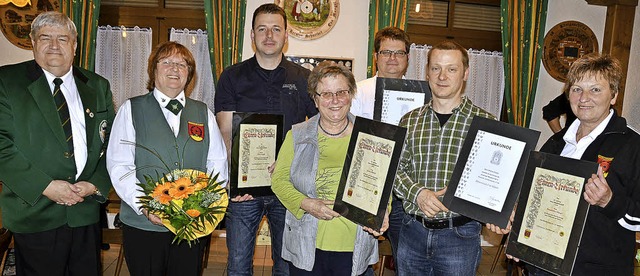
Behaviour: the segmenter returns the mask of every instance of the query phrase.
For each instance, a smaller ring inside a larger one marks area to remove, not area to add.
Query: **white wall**
[[[33,59],[33,55],[32,51],[28,50],[24,50],[14,45],[6,39],[3,33],[0,37],[0,54],[0,66],[4,65],[17,63],[28,60]]]
[[[602,46],[607,8],[604,6],[589,5],[585,0],[549,0],[545,34],[554,26],[561,22],[571,20],[579,21],[590,27],[598,39],[599,46],[599,50],[602,51]],[[538,130],[542,132],[538,145],[539,147],[550,137],[552,133],[547,124],[542,118],[542,107],[561,93],[563,84],[550,76],[541,64],[536,96],[534,106],[530,128]],[[632,117],[629,113],[632,109],[627,107],[633,102],[636,108],[640,110],[640,100],[634,100],[634,95],[640,85],[640,77],[635,72],[640,65],[640,58],[637,53],[640,51],[640,9],[636,8],[635,22],[629,67],[629,73],[627,79],[625,93],[625,103],[623,109],[623,115],[628,119]]]
[[[629,125],[633,127],[636,131],[640,131],[640,74],[638,74],[638,68],[640,68],[640,7],[636,7],[635,19],[634,23],[633,34],[630,56],[628,67],[628,72],[626,81],[625,94],[622,114],[627,120]]]
[[[288,47],[285,48],[285,55],[297,55],[327,57],[346,58],[354,58],[353,70],[356,81],[358,81],[366,78],[368,29],[368,18],[369,0],[344,0],[340,2],[340,12],[337,23],[329,33],[319,39],[303,41],[290,36],[288,40]],[[248,0],[246,8],[245,29],[243,47],[242,59],[245,60],[252,57],[254,53],[250,37],[251,23],[253,12],[260,5],[266,3],[273,3],[273,1],[261,0]]]

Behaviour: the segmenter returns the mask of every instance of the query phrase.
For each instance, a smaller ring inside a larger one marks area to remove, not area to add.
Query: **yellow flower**
[[[194,218],[199,216],[201,214],[200,211],[199,211],[195,209],[190,209],[185,212],[190,216]]]
[[[170,190],[172,186],[172,182],[167,182],[160,184],[155,188],[153,192],[152,197],[157,200],[162,204],[168,204],[172,199],[171,195],[170,194]]]
[[[182,208],[184,201],[181,199],[173,199],[172,202],[177,206],[180,208]]]
[[[191,186],[191,182],[189,179],[185,178],[181,178],[177,180],[176,180],[169,191],[169,195],[174,198],[179,199],[185,199],[189,197],[194,191],[194,187]]]

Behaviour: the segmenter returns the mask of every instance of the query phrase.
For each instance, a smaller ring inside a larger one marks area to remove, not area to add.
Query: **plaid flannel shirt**
[[[459,154],[471,123],[474,116],[496,119],[493,115],[472,104],[468,97],[463,97],[460,105],[452,110],[452,115],[442,128],[432,107],[432,102],[408,113],[402,117],[399,125],[407,128],[407,136],[398,167],[394,185],[394,189],[399,198],[403,198],[403,207],[408,214],[427,217],[420,209],[416,201],[421,190],[426,189],[437,191],[443,189],[448,185]],[[435,218],[447,218],[452,217],[453,212],[439,212]]]

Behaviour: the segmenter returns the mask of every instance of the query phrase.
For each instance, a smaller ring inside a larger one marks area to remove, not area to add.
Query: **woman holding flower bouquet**
[[[288,132],[279,153],[275,170],[272,176],[272,188],[274,192],[287,209],[283,239],[282,257],[290,262],[290,275],[373,275],[373,271],[368,267],[378,261],[377,240],[372,234],[381,234],[368,229],[366,233],[363,228],[342,217],[332,209],[351,135],[354,117],[349,111],[356,86],[353,74],[343,66],[323,62],[314,69],[308,80],[308,90],[318,109],[319,114],[302,123],[293,126],[292,130]],[[388,225],[386,219],[382,231],[387,229]]]
[[[195,60],[187,48],[175,42],[166,42],[159,45],[149,57],[148,68],[149,80],[147,86],[149,93],[129,99],[119,108],[110,137],[110,145],[107,151],[107,167],[116,192],[122,200],[120,215],[123,225],[123,243],[126,261],[131,275],[199,275],[204,244],[197,239],[210,233],[223,216],[227,198],[224,189],[227,177],[227,163],[226,150],[214,116],[204,103],[187,98],[184,90],[193,78],[195,70]]]

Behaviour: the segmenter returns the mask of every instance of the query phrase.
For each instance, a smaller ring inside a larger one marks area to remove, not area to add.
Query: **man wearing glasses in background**
[[[374,56],[376,63],[377,73],[374,77],[361,81],[357,83],[357,92],[352,101],[351,113],[364,118],[373,119],[373,113],[375,102],[376,81],[378,77],[399,79],[403,78],[408,66],[408,56],[410,45],[409,36],[402,30],[396,27],[387,27],[378,31],[374,38]],[[401,201],[393,194],[391,212],[389,216],[389,227],[386,236],[391,242],[393,258],[396,262],[396,254],[398,242],[398,237],[404,213]]]

